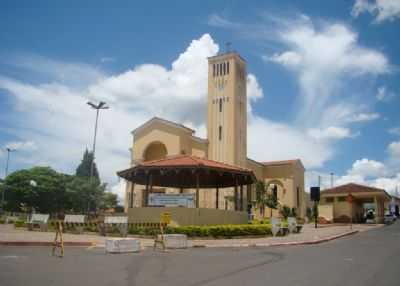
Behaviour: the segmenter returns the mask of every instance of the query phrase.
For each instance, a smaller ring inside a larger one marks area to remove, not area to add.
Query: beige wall
[[[339,219],[341,216],[352,217],[355,222],[357,218],[363,214],[363,202],[369,202],[375,204],[375,213],[377,222],[382,222],[384,213],[383,211],[385,202],[389,200],[387,197],[380,192],[375,193],[363,193],[351,194],[354,196],[353,203],[351,204],[345,200],[339,198],[346,198],[348,194],[327,194],[321,193],[321,197],[320,206],[331,206],[333,210],[333,214],[334,220]],[[333,202],[328,202],[327,200],[328,198],[332,199],[333,197]]]
[[[171,207],[167,208],[153,208],[150,207],[146,208],[131,208],[128,212],[128,219],[129,223],[137,223],[152,222],[156,223],[160,222],[160,213],[167,212],[171,213],[171,219],[173,223],[180,225],[205,225],[228,224],[246,224],[248,221],[247,212],[237,212],[203,208],[196,209],[194,208],[175,208]]]

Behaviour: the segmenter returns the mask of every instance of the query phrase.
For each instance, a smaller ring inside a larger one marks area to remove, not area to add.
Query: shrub
[[[171,227],[167,227],[166,232],[169,233],[174,233],[185,234],[190,237],[216,237],[214,238],[222,237],[226,237],[228,238],[238,236],[247,236],[249,235],[254,236],[267,235],[271,235],[271,226],[266,224],[248,224],[244,225],[226,225],[204,226],[189,226]]]
[[[288,218],[286,217],[289,217],[291,213],[291,209],[287,206],[286,205],[282,206],[282,207],[280,211],[281,215],[286,219]]]
[[[23,220],[18,220],[14,222],[14,227],[18,228],[19,227],[25,227],[26,225],[25,226],[25,221]]]
[[[5,220],[4,219],[0,219],[0,224],[5,224]]]

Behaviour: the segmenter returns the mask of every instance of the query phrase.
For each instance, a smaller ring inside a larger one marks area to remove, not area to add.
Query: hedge
[[[174,233],[185,234],[189,237],[216,237],[214,238],[223,237],[248,236],[264,236],[272,234],[271,229],[271,225],[262,224],[256,225],[247,224],[245,225],[226,225],[204,226],[188,226],[172,227],[168,227],[166,231],[168,233]]]

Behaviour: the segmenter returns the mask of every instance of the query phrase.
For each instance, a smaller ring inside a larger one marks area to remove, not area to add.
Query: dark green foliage
[[[313,219],[312,218],[312,209],[309,207],[307,207],[306,211],[306,215],[309,220]]]
[[[63,209],[66,198],[66,185],[68,178],[66,175],[59,173],[48,167],[32,167],[34,168],[17,171],[11,174],[6,178],[5,183],[6,193],[5,198],[7,202],[5,208],[8,210],[30,212],[34,207],[37,212],[51,213]],[[31,184],[31,180],[35,182],[36,186]]]
[[[283,205],[280,211],[281,215],[286,219],[290,216],[291,212],[291,210],[288,206],[284,205],[284,207]]]
[[[91,165],[93,161],[93,154],[94,153],[90,152],[86,149],[84,153],[83,158],[76,170],[76,176],[84,178],[89,178],[90,176]],[[93,178],[94,178],[99,182],[100,182],[99,173],[95,162],[93,165]]]
[[[271,229],[271,225],[262,224],[256,225],[249,224],[245,225],[227,225],[205,226],[190,226],[172,227],[168,227],[166,230],[167,233],[174,233],[185,234],[190,237],[212,237],[216,238],[221,237],[227,238],[241,236],[268,236],[272,234]]]
[[[14,222],[14,226],[17,228],[18,227],[25,227],[26,225],[25,221],[23,220],[19,220]]]
[[[104,197],[108,197],[105,192],[106,184],[100,184],[95,180],[89,180],[86,178],[75,176],[71,178],[66,187],[69,201],[69,210],[75,213],[96,212],[97,210],[109,205],[109,202],[105,203],[104,201]]]
[[[290,216],[293,217],[297,217],[297,209],[296,208],[292,208],[291,211]]]
[[[271,218],[272,216],[272,209],[277,209],[278,207],[278,203],[277,199],[273,194],[269,193],[265,184],[263,181],[258,181],[256,184],[256,199],[257,203],[260,207],[262,216],[266,215],[265,214],[265,207],[267,207],[271,209]]]

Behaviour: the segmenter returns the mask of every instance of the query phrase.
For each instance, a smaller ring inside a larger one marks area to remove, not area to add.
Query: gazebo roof
[[[131,168],[118,172],[118,176],[137,184],[145,185],[150,183],[154,186],[181,188],[212,188],[221,187],[219,188],[231,187],[238,185],[246,185],[251,184],[256,180],[254,175],[251,170],[223,163],[194,156],[186,155],[180,155],[165,158],[160,160],[146,161],[142,162]],[[151,176],[151,183],[149,181]]]

